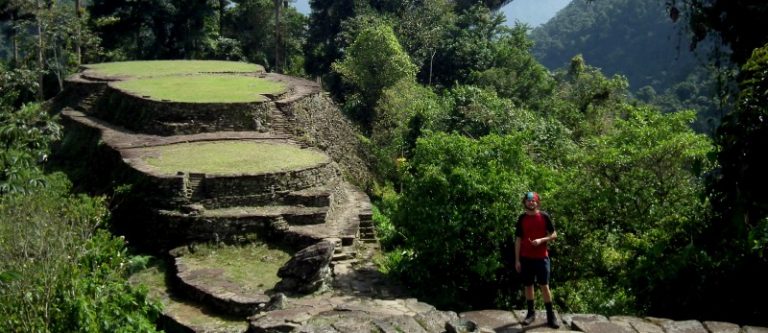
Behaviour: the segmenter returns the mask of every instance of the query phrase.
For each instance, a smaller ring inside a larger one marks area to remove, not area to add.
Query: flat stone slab
[[[745,326],[741,329],[743,329],[742,333],[768,333],[768,328],[764,327],[749,326]]]
[[[608,321],[608,318],[602,315],[592,314],[562,314],[561,318],[564,324],[568,327],[572,327],[574,321],[589,322],[597,322]]]
[[[663,323],[662,326],[666,333],[709,333],[702,323],[698,321],[694,320],[686,320],[684,321],[675,321]]]
[[[627,326],[635,330],[639,333],[664,333],[663,329],[658,325],[647,320],[641,318],[629,316],[613,316],[609,318],[611,322],[618,323],[616,324]]]
[[[715,321],[704,321],[703,324],[706,329],[711,333],[740,333],[740,326],[732,323]]]
[[[373,324],[380,329],[382,333],[398,333],[402,332],[417,333],[429,333],[426,329],[419,324],[412,316],[404,315],[400,315],[398,316],[394,316],[382,319],[373,320]]]
[[[249,318],[251,332],[266,332],[295,327],[302,332],[411,332],[417,333],[428,332],[443,332],[446,321],[457,318],[456,313],[438,311],[432,306],[414,299],[392,299],[388,300],[363,297],[341,296],[312,296],[314,297],[290,298],[285,302],[286,308],[257,315]]]
[[[555,330],[547,326],[547,320],[546,311],[542,310],[536,310],[536,318],[534,322],[529,325],[523,327],[523,332],[539,332],[562,331],[569,331],[570,329],[561,319],[561,315],[555,310],[555,315],[561,327]],[[527,313],[527,310],[517,310],[513,312],[517,317],[520,320],[524,319]]]
[[[464,312],[459,314],[460,318],[469,320],[478,325],[481,329],[486,328],[498,332],[519,332],[522,327],[518,319],[513,312],[500,310],[481,310],[477,311]]]
[[[588,333],[635,333],[635,330],[619,324],[607,321],[579,321],[577,320],[573,322],[573,329]]]

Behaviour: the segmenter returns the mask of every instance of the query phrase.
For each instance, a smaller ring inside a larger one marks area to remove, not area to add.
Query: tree
[[[624,77],[617,75],[610,78],[605,77],[599,69],[587,65],[580,54],[571,59],[570,67],[555,74],[556,84],[555,93],[544,108],[545,112],[561,122],[572,131],[574,139],[578,141],[581,137],[587,137],[604,133],[612,126],[612,121],[621,116],[628,94],[627,89],[628,83]]]
[[[405,78],[383,91],[375,109],[375,117],[370,137],[378,156],[378,160],[375,164],[379,177],[385,180],[393,181],[398,180],[396,161],[400,158],[411,159],[417,138],[421,135],[423,129],[433,128],[435,123],[444,112],[442,104],[437,94],[429,88],[422,86],[411,80]]]
[[[361,105],[357,115],[364,127],[370,131],[371,125],[375,117],[372,111],[384,90],[401,80],[415,80],[416,68],[397,40],[391,27],[387,25],[381,24],[367,28],[360,32],[353,43],[345,51],[344,59],[333,64],[334,71],[340,74],[343,79],[355,87],[357,93],[360,97]]]
[[[470,80],[479,86],[493,89],[502,97],[510,99],[517,105],[526,105],[538,110],[542,109],[542,102],[552,93],[555,83],[548,70],[537,61],[531,53],[532,42],[527,36],[527,27],[523,25],[516,25],[512,30],[508,30],[501,34],[496,41],[492,44],[495,61],[493,67],[472,73]]]
[[[431,86],[434,60],[438,51],[438,47],[451,26],[455,23],[454,3],[444,0],[427,0],[425,1],[409,1],[399,15],[399,23],[394,25],[395,31],[405,49],[411,57],[412,61],[420,70],[419,78],[421,82]]]
[[[734,227],[744,235],[753,232],[760,232],[758,226],[764,223],[768,216],[768,192],[763,185],[768,183],[765,170],[768,170],[768,165],[762,155],[765,146],[768,142],[768,106],[768,45],[755,50],[752,56],[741,68],[740,92],[735,110],[725,117],[716,135],[717,143],[721,148],[718,158],[721,169],[720,173],[714,180],[714,196],[717,212],[727,219],[732,219]],[[765,243],[765,238],[757,243]]]
[[[707,202],[700,198],[704,187],[703,174],[710,170],[707,157],[714,149],[706,136],[692,132],[689,125],[696,116],[692,111],[664,114],[647,106],[625,106],[625,116],[614,119],[612,127],[605,133],[585,138],[582,150],[569,158],[570,166],[564,178],[568,180],[553,193],[550,205],[559,227],[558,250],[556,257],[569,258],[560,261],[559,280],[564,282],[562,290],[555,291],[562,295],[563,305],[569,311],[599,311],[608,314],[644,312],[650,308],[656,315],[665,314],[672,317],[671,312],[656,312],[670,301],[661,299],[657,290],[671,290],[668,285],[697,285],[697,281],[684,273],[688,267],[684,258],[709,210]],[[609,291],[601,295],[589,289],[599,286]]]
[[[476,5],[462,12],[458,17],[455,25],[449,27],[444,39],[437,50],[434,63],[433,82],[445,87],[449,87],[458,82],[463,83],[468,82],[472,73],[486,70],[494,66],[495,57],[493,43],[507,31],[503,26],[504,18],[501,14],[495,13],[480,5]]]
[[[674,22],[681,16],[687,18],[687,23],[692,35],[691,40],[691,48],[695,48],[710,35],[715,35],[731,48],[731,59],[738,65],[744,64],[750,57],[754,49],[760,48],[768,42],[768,36],[756,32],[768,30],[768,23],[764,19],[768,13],[768,4],[759,0],[667,0],[666,3],[670,17]]]

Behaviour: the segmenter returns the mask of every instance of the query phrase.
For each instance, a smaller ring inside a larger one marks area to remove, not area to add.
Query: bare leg
[[[552,302],[552,298],[551,291],[548,285],[540,285],[540,290],[541,290],[544,303],[550,303]],[[531,288],[531,294],[533,294],[533,288]]]
[[[525,286],[525,294],[526,300],[534,300],[534,286],[532,285],[530,286]]]

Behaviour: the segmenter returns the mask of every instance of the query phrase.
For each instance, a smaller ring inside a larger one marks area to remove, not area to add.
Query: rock
[[[282,293],[278,293],[274,295],[270,298],[270,299],[266,306],[266,311],[268,311],[283,310],[287,301],[287,297]]]
[[[614,322],[620,325],[629,325],[629,327],[633,328],[639,333],[664,333],[663,329],[659,326],[647,320],[635,317],[627,316],[612,316],[610,318],[611,322]]]
[[[414,318],[420,325],[430,332],[442,332],[445,328],[447,322],[458,319],[458,315],[452,311],[445,311],[431,310],[425,313],[421,313],[417,314]]]
[[[509,332],[518,330],[522,327],[513,312],[500,310],[481,310],[479,311],[472,311],[459,314],[459,317],[470,321],[476,323],[479,328],[487,328],[497,332]]]
[[[473,333],[478,332],[478,325],[470,320],[458,318],[445,323],[445,328],[448,333]]]
[[[694,320],[688,320],[684,321],[676,321],[666,322],[661,325],[665,332],[670,333],[709,333],[705,327],[698,321]]]
[[[307,294],[315,292],[329,285],[332,275],[329,266],[334,250],[334,244],[327,241],[322,241],[305,248],[296,253],[288,262],[279,269],[278,274],[282,279],[275,287],[275,290],[290,293],[294,293]]]
[[[712,333],[739,333],[740,329],[739,325],[734,324],[725,322],[710,321],[706,321],[702,323],[708,331]]]
[[[572,329],[588,333],[634,333],[635,331],[630,328],[619,324],[607,321],[586,321],[574,320]]]
[[[762,327],[748,326],[744,326],[742,332],[745,333],[768,333],[768,328]]]
[[[566,327],[572,328],[575,321],[586,322],[596,322],[609,321],[606,317],[602,315],[592,314],[562,314],[562,320]],[[626,326],[629,327],[629,325]]]
[[[405,315],[398,316],[394,316],[382,319],[373,320],[373,324],[377,327],[384,333],[397,333],[401,332],[418,333],[428,333],[413,317]]]

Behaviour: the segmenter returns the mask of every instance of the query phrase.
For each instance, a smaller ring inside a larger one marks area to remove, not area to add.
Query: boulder
[[[322,241],[305,248],[296,253],[288,262],[279,269],[278,276],[283,279],[275,286],[275,290],[291,294],[309,294],[325,288],[330,285],[332,276],[329,264],[332,258],[334,251],[334,244],[327,241]]]

